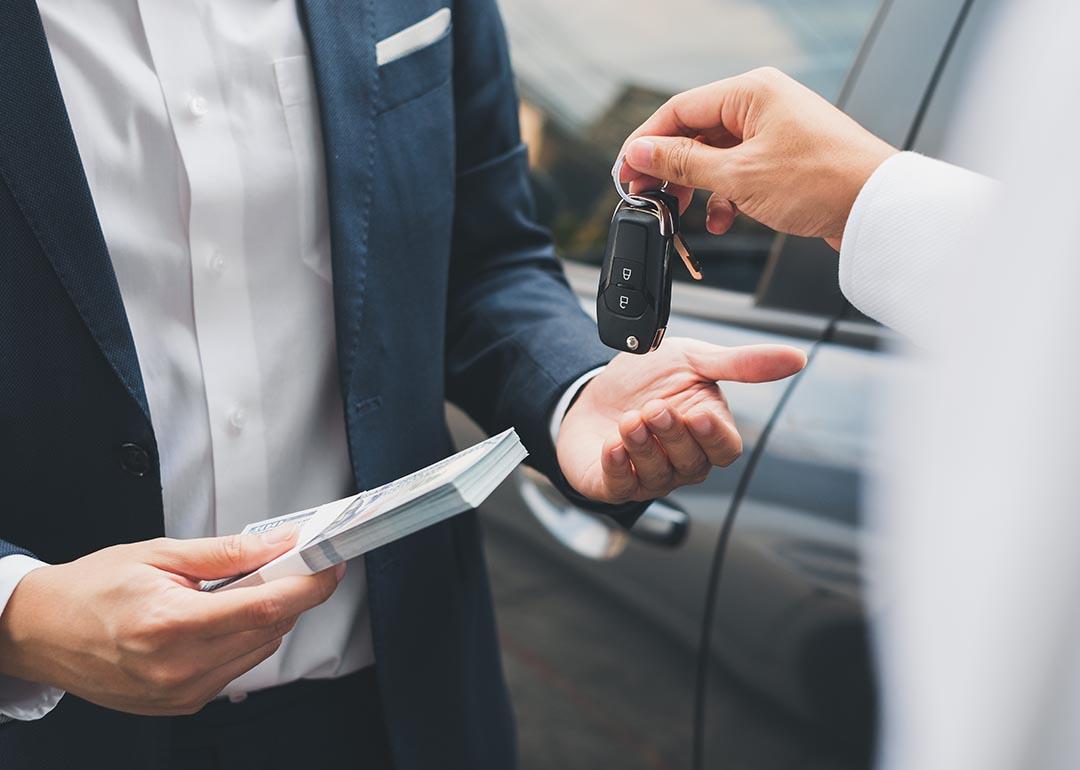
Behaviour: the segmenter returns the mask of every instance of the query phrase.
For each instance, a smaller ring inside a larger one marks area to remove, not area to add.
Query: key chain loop
[[[625,163],[625,155],[620,155],[614,165],[611,173],[613,182],[620,197],[627,205],[636,206],[649,205],[646,199],[629,193],[624,190],[620,178],[621,171]],[[664,180],[659,189],[662,192],[666,192],[669,186],[669,182]]]
[[[650,204],[647,200],[635,195],[630,194],[624,190],[620,178],[621,171],[625,163],[625,155],[620,155],[613,166],[611,174],[614,185],[622,201],[628,205],[636,207],[649,206]]]

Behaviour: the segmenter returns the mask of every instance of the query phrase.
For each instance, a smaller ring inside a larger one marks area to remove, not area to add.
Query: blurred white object
[[[870,501],[886,546],[876,579],[875,605],[884,608],[878,638],[883,680],[884,729],[881,762],[885,770],[1060,770],[1080,766],[1080,504],[1076,480],[1080,473],[1080,373],[1075,342],[1080,326],[1080,91],[1075,85],[1080,74],[1080,5],[1049,0],[1004,2],[970,81],[951,140],[1005,186],[1004,198],[952,248],[953,238],[941,238],[936,253],[920,255],[920,265],[932,264],[940,303],[932,304],[933,343],[907,381],[897,384],[883,424],[884,462]],[[926,244],[926,221],[913,220],[891,232],[901,253],[905,244]]]

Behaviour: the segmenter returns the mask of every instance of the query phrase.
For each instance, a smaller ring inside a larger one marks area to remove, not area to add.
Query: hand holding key
[[[803,351],[780,345],[757,345],[727,348],[682,338],[672,338],[649,356],[619,355],[586,386],[562,422],[556,446],[561,470],[575,490],[590,499],[612,503],[652,500],[667,494],[678,487],[703,481],[713,466],[729,466],[741,453],[742,441],[717,381],[762,382],[781,379],[800,371],[807,361]]]
[[[628,137],[621,151],[627,158],[619,181],[630,183],[631,194],[657,187],[665,180],[685,210],[694,188],[712,191],[707,207],[707,228],[716,235],[727,231],[739,211],[776,230],[800,236],[823,237],[837,248],[853,203],[866,181],[884,160],[897,152],[817,94],[777,70],[765,67],[675,95]]]

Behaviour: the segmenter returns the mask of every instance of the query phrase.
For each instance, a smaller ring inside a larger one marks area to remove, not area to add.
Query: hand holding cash
[[[102,706],[135,714],[166,715],[194,713],[227,684],[273,654],[300,614],[330,598],[345,570],[342,562],[480,504],[527,454],[514,432],[510,430],[429,467],[381,487],[336,502],[250,525],[241,535],[187,540],[160,539],[105,548],[71,562],[34,569],[18,584],[0,618],[0,675],[51,685]]]
[[[202,583],[203,591],[214,591],[259,585],[281,577],[316,573],[480,505],[527,455],[515,431],[508,430],[419,471],[384,485],[344,499],[248,525],[242,534],[260,534],[284,527],[301,527],[295,546],[269,563],[248,574]]]
[[[332,570],[218,595],[197,591],[200,579],[220,578],[254,569],[292,547],[294,532],[283,530],[268,534],[177,540],[163,538],[105,548],[70,562],[38,568],[27,574],[14,590],[0,620],[0,674],[49,685],[113,710],[146,715],[193,714],[233,680],[273,654],[300,614],[324,602],[336,589],[344,570]]]

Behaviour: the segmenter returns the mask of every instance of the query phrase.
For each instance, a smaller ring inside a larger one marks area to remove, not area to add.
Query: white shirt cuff
[[[560,426],[573,401],[584,386],[607,367],[601,366],[584,374],[572,383],[563,394],[553,410],[550,425],[550,431],[553,442],[557,441]]]
[[[856,199],[844,230],[839,262],[839,283],[844,295],[858,310],[924,346],[932,346],[938,317],[951,298],[940,296],[947,275],[955,271],[967,271],[977,266],[962,264],[986,217],[991,215],[1001,187],[996,181],[958,167],[911,152],[902,152],[886,160],[870,177]]]
[[[56,688],[27,681],[13,677],[0,676],[0,723],[12,720],[33,720],[41,718],[54,708],[63,696],[65,692]],[[13,555],[0,558],[0,616],[4,611],[12,593],[25,575],[36,569],[47,565],[39,560],[23,555]]]

